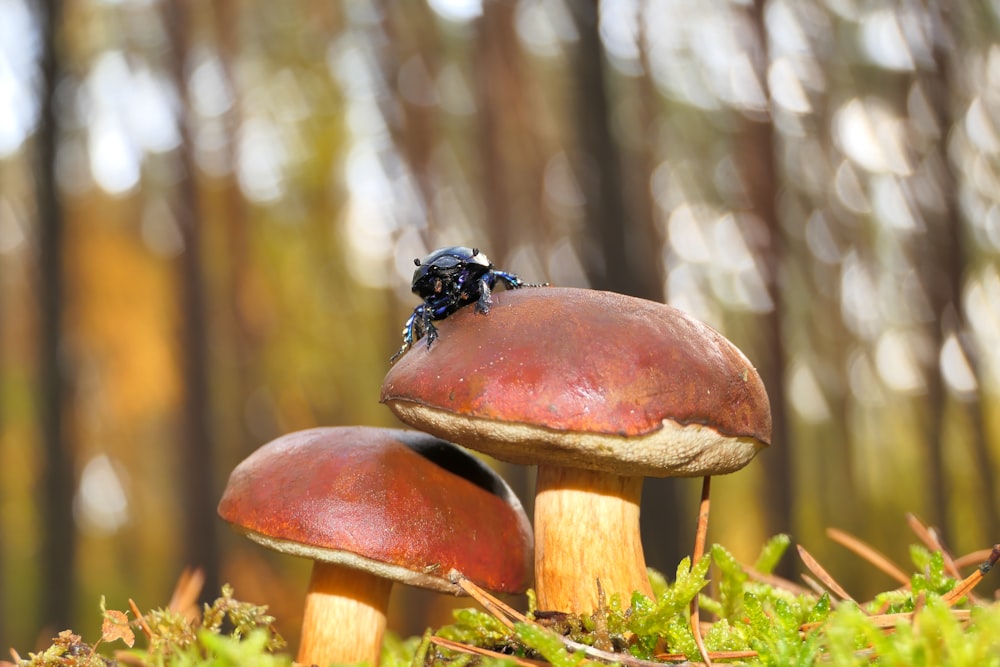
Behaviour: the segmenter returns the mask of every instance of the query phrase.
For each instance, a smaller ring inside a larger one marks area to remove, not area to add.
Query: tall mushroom
[[[718,332],[669,306],[612,293],[566,288],[549,288],[497,293],[488,316],[463,309],[440,324],[440,338],[433,347],[415,346],[390,369],[382,385],[381,398],[401,420],[417,428],[510,462],[539,465],[535,504],[535,583],[539,608],[590,614],[598,605],[596,579],[608,596],[618,592],[626,603],[636,589],[651,596],[639,532],[639,506],[643,477],[704,476],[733,472],[743,466],[770,441],[771,423],[768,399],[759,376],[744,355]]]
[[[259,448],[233,470],[218,508],[219,515],[251,539],[267,547],[314,560],[305,609],[297,662],[324,666],[334,662],[378,662],[391,586],[395,581],[457,595],[464,593],[454,580],[457,574],[495,592],[522,592],[529,585],[532,541],[530,525],[516,496],[496,473],[459,448],[423,433],[364,427],[315,428],[285,435]]]

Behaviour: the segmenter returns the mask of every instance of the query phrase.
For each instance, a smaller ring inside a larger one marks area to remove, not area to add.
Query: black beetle
[[[413,274],[412,291],[423,299],[423,303],[416,307],[406,322],[402,331],[403,343],[399,351],[389,360],[392,364],[417,341],[426,336],[428,348],[438,338],[438,332],[432,321],[444,319],[464,306],[475,303],[476,312],[487,314],[492,303],[491,294],[498,280],[510,289],[544,286],[540,284],[525,283],[514,274],[495,269],[487,256],[476,248],[455,246],[436,250],[422,259],[415,259],[414,264],[418,267]]]

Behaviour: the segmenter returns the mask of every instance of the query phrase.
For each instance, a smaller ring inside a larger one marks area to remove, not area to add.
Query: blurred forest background
[[[903,515],[912,511],[939,529],[957,554],[1000,542],[997,487],[1000,451],[1000,3],[995,0],[626,0],[596,4],[571,0],[304,1],[0,0],[0,647],[27,650],[66,626],[96,638],[101,594],[112,608],[163,606],[183,565],[204,566],[211,593],[228,580],[242,599],[270,604],[282,631],[294,641],[309,566],[239,539],[214,514],[230,469],[257,446],[282,433],[315,425],[397,423],[376,398],[414,298],[408,291],[413,259],[441,245],[473,245],[527,280],[620,291],[675,304],[724,332],[753,359],[769,387],[776,442],[745,470],[717,480],[710,537],[749,561],[769,534],[789,531],[860,597],[894,584],[825,538],[829,525],[853,532],[905,565],[911,540]],[[649,480],[642,510],[648,563],[670,574],[693,540],[698,481]],[[449,619],[438,597],[399,593],[391,626],[406,634]],[[503,471],[530,507],[531,470],[505,465]]]

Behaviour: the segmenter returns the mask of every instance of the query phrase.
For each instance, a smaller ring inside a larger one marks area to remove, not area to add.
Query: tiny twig
[[[695,541],[692,557],[692,566],[700,560],[704,554],[707,541],[707,536],[710,506],[710,498],[711,476],[704,476],[701,497],[699,505],[698,519],[697,523]]]
[[[550,664],[544,661],[539,661],[521,658],[479,647],[469,645],[435,636],[431,636],[428,640],[432,643],[447,649],[454,651],[468,654],[494,658],[506,661],[512,661],[516,664],[525,667],[537,667]]]
[[[464,591],[478,602],[492,615],[509,629],[513,629],[514,622],[529,623],[527,617],[462,576],[456,582]]]
[[[151,638],[153,634],[151,629],[146,622],[142,613],[132,598],[128,600],[131,609],[135,615],[136,621],[139,625],[140,628],[147,637],[147,639]]]
[[[825,588],[814,578],[803,572],[800,576],[808,588],[818,596],[822,596],[830,592]],[[835,605],[841,601],[835,597],[831,597],[831,604]]]
[[[547,632],[551,631],[529,619],[482,589],[469,580],[460,575],[455,578],[455,582],[472,597],[482,604],[487,611],[495,617],[508,628],[514,629],[513,621],[541,628]],[[569,639],[562,636],[556,635],[562,644],[571,651],[582,652],[588,657],[605,662],[613,662],[632,667],[655,667],[658,663],[633,657],[629,654],[601,650]]]
[[[907,513],[906,517],[907,523],[928,549],[942,553],[945,570],[949,576],[961,580],[962,576],[960,568],[950,553],[943,545],[937,532],[922,522],[915,514]],[[976,601],[976,597],[969,589],[970,600]],[[980,560],[989,559],[989,551],[987,555]]]
[[[598,605],[593,615],[594,625],[594,640],[593,645],[597,648],[604,650],[609,650],[613,649],[613,645],[608,628],[606,597],[603,587],[599,578],[596,581]]]
[[[124,650],[116,650],[114,653],[114,660],[117,662],[130,667],[150,667],[148,662],[147,663],[137,656]]]
[[[882,553],[856,537],[836,528],[827,528],[827,534],[830,538],[869,562],[904,586],[910,586],[910,579],[903,570]]]
[[[741,563],[741,567],[744,573],[751,579],[758,582],[766,584],[772,587],[784,590],[796,595],[801,595],[810,593],[813,589],[811,589],[784,578],[776,575],[763,573],[750,566]]]
[[[703,479],[702,491],[699,508],[695,542],[692,557],[691,567],[694,568],[704,555],[707,536],[710,507],[710,498],[711,476],[706,475]],[[695,594],[691,602],[690,613],[690,626],[695,642],[703,661],[706,665],[711,666],[712,662],[702,635],[700,625],[699,602],[699,594]]]
[[[955,565],[960,569],[981,563],[991,557],[993,549],[988,548],[974,551],[970,553],[962,555],[954,560]]]
[[[901,612],[899,613],[891,613],[872,615],[866,618],[867,622],[880,629],[893,628],[901,621],[906,620],[911,620],[916,612]],[[968,621],[971,617],[971,612],[968,610],[952,610],[951,613],[955,619],[964,622]],[[824,625],[827,621],[819,621],[804,624],[800,627],[800,631],[809,631],[820,627]]]
[[[941,553],[944,559],[945,568],[948,574],[959,580],[962,576],[950,553],[945,547],[941,541],[937,531],[925,525],[915,514],[907,513],[906,520],[908,524],[921,540],[927,548],[933,551],[937,551]]]
[[[931,533],[928,527],[913,513],[906,513],[905,517],[908,525],[915,534],[918,539],[927,547],[933,550],[939,547],[938,541]]]
[[[836,581],[802,545],[797,545],[797,549],[801,559],[813,574],[832,592],[842,599],[856,602],[853,597],[848,594]]]
[[[751,659],[759,656],[758,652],[750,650],[744,651],[715,651],[709,653],[714,660],[730,660]],[[654,656],[657,659],[666,662],[682,662],[687,660],[686,654],[677,653],[661,653]]]
[[[197,568],[185,568],[180,575],[173,591],[167,608],[180,614],[191,621],[197,619],[200,615],[198,600],[205,582],[204,570]]]
[[[649,661],[637,658],[627,653],[620,653],[605,651],[580,643],[574,641],[564,637],[560,637],[563,644],[570,650],[584,653],[587,657],[610,663],[617,663],[631,667],[655,667],[661,664],[654,661]]]
[[[993,547],[988,558],[971,574],[960,582],[942,598],[950,607],[963,597],[971,593],[972,590],[996,564],[1000,557],[1000,544]]]

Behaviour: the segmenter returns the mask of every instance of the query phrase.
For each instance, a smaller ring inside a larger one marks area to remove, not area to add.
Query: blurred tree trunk
[[[217,495],[213,482],[215,448],[210,433],[209,415],[208,354],[204,277],[202,266],[202,246],[195,164],[193,158],[187,86],[187,67],[189,48],[190,13],[194,6],[186,0],[171,0],[164,5],[165,21],[170,39],[174,82],[180,101],[178,124],[181,140],[176,154],[178,178],[174,199],[174,214],[184,243],[176,266],[179,291],[183,390],[183,425],[178,450],[180,454],[180,488],[183,519],[184,564],[203,568],[205,573],[204,597],[214,597],[219,589],[217,536],[215,532]]]
[[[580,252],[591,287],[659,301],[664,300],[659,268],[661,255],[659,242],[650,242],[651,222],[637,219],[626,205],[622,172],[622,157],[613,133],[598,20],[599,12],[597,3],[569,3],[579,37],[571,62],[572,81],[571,112],[579,152],[573,163],[584,199],[586,235]],[[649,510],[640,515],[647,561],[658,568],[671,568],[688,553],[694,538],[694,513],[689,524],[676,521],[663,522],[663,517],[682,517],[679,480],[645,483],[641,503]],[[648,191],[648,174],[645,181]]]
[[[604,70],[603,47],[599,36],[598,3],[581,2],[569,4],[579,36],[579,41],[573,53],[571,68],[573,86],[572,111],[568,120],[574,121],[578,151],[574,161],[576,174],[584,196],[585,222],[587,234],[581,256],[592,287],[638,296],[643,295],[642,280],[637,274],[638,267],[629,261],[626,249],[628,225],[623,194],[621,158],[610,127],[611,117]]]
[[[385,0],[377,0],[375,4],[381,17],[382,36],[371,36],[385,90],[392,92],[392,96],[380,96],[382,113],[394,143],[408,167],[416,185],[416,198],[422,208],[422,216],[415,216],[418,223],[424,223],[422,237],[429,249],[450,243],[443,243],[437,236],[435,201],[436,188],[433,158],[439,139],[437,120],[438,107],[434,79],[438,70],[441,39],[437,32],[433,11],[426,3],[392,3]]]
[[[509,117],[511,109],[519,106],[519,98],[523,91],[521,66],[513,24],[515,6],[510,3],[487,2],[483,6],[483,13],[477,24],[479,28],[476,43],[477,68],[475,72],[479,129],[477,139],[483,176],[481,182],[485,230],[489,238],[488,252],[493,260],[502,262],[509,252],[509,231],[512,222],[509,177],[514,169],[504,158],[504,143],[513,139],[506,130],[510,126],[503,121]]]
[[[651,0],[642,0],[636,8],[638,28],[637,41],[641,71],[637,83],[637,111],[635,121],[638,127],[629,143],[633,154],[630,158],[631,169],[626,172],[626,181],[629,194],[630,219],[634,220],[640,232],[628,249],[633,253],[638,252],[638,261],[645,266],[647,289],[651,299],[664,300],[666,293],[666,270],[663,259],[665,255],[666,233],[659,230],[651,179],[660,159],[658,155],[662,101],[653,76],[653,67],[649,55],[649,22],[645,19],[646,7]]]
[[[989,446],[984,410],[980,399],[982,384],[978,351],[973,346],[962,307],[962,291],[968,260],[964,245],[965,237],[956,195],[958,188],[952,165],[947,152],[947,138],[953,125],[952,105],[957,96],[951,86],[954,40],[947,11],[939,11],[933,24],[938,32],[935,36],[935,66],[933,71],[914,79],[926,93],[932,106],[939,137],[932,159],[939,169],[936,175],[945,207],[928,225],[921,254],[914,262],[920,269],[935,318],[930,324],[930,335],[935,353],[928,361],[928,427],[932,457],[930,461],[934,519],[946,544],[954,537],[949,518],[946,444],[948,427],[946,413],[949,403],[939,354],[950,336],[954,336],[976,379],[978,390],[960,398],[960,404],[968,422],[971,453],[985,498],[980,505],[984,522],[983,535],[989,539],[1000,531],[1000,521],[995,494],[996,485],[995,462]]]
[[[758,369],[770,399],[772,419],[772,445],[760,458],[764,468],[764,523],[766,535],[792,531],[794,502],[792,488],[794,473],[788,436],[785,379],[785,354],[782,318],[784,311],[781,285],[785,259],[785,236],[776,207],[779,184],[775,155],[775,134],[772,114],[761,120],[746,120],[736,143],[734,158],[747,192],[750,210],[759,217],[769,231],[765,239],[749,230],[745,235],[755,256],[773,306],[762,318],[760,343],[756,348]],[[770,95],[767,85],[768,54],[767,45],[768,39],[763,0],[756,0],[750,10],[761,52],[756,70],[768,100]],[[792,559],[785,559],[781,566],[790,567]]]
[[[845,497],[856,498],[857,474],[855,467],[856,432],[852,425],[852,397],[848,375],[852,348],[858,343],[843,316],[843,295],[841,291],[844,257],[860,244],[856,236],[863,225],[860,218],[840,214],[834,198],[824,201],[807,189],[796,188],[795,179],[785,178],[783,186],[798,195],[792,210],[800,210],[805,221],[811,213],[821,216],[841,257],[832,262],[819,262],[801,230],[793,237],[785,236],[785,305],[795,325],[790,331],[806,344],[793,345],[802,355],[821,390],[829,415],[821,424],[800,429],[803,436],[799,443],[803,451],[795,476],[802,488],[812,490],[792,512],[799,518],[795,535],[800,542],[827,540],[825,530],[828,525],[856,526],[863,523],[858,501],[845,502]],[[833,165],[842,159],[828,130],[833,124],[839,101],[834,91],[815,91],[810,99],[815,113],[806,117],[808,135],[815,136],[824,156]],[[837,53],[825,53],[821,45],[825,36],[816,34],[810,47],[823,55],[819,65],[831,80],[851,80],[851,75]],[[784,145],[799,141],[795,135],[783,135]],[[789,168],[799,168],[795,162]]]
[[[510,252],[533,243],[540,258],[546,257],[550,238],[549,219],[544,204],[546,154],[544,150],[544,124],[538,121],[540,114],[536,75],[527,62],[516,29],[517,7],[515,3],[487,2],[477,23],[474,82],[476,98],[476,124],[474,128],[480,174],[477,185],[484,211],[479,226],[487,239],[490,258],[499,266],[510,268]],[[531,281],[541,280],[541,276],[530,276]]]
[[[484,211],[481,226],[489,242],[488,251],[492,260],[505,268],[512,248],[532,240],[539,241],[546,239],[545,219],[537,204],[541,200],[540,189],[544,187],[544,160],[539,151],[538,126],[529,120],[535,118],[530,69],[526,68],[515,26],[517,6],[513,3],[487,2],[477,23],[475,86],[477,117],[476,137],[481,173],[479,184]]]
[[[236,441],[235,451],[226,452],[242,458],[261,443],[254,441],[246,416],[247,405],[258,379],[254,362],[260,341],[251,307],[253,259],[250,252],[246,205],[237,181],[239,129],[242,122],[240,92],[234,74],[234,65],[238,59],[237,26],[240,19],[240,6],[230,0],[213,0],[213,29],[225,82],[232,96],[231,107],[224,112],[226,174],[221,186],[221,213],[222,243],[227,253],[217,259],[229,262],[225,270],[229,325],[227,339],[231,345],[227,353],[235,375],[233,395],[228,398],[229,409],[224,412],[232,421],[228,432]]]
[[[479,190],[484,209],[484,215],[480,225],[489,243],[487,251],[492,261],[503,268],[511,250],[511,237],[523,242],[528,229],[542,223],[539,219],[518,220],[516,196],[537,187],[542,177],[537,166],[534,152],[523,145],[532,142],[531,129],[522,122],[527,104],[526,95],[529,86],[525,79],[525,70],[514,23],[516,6],[512,3],[486,2],[478,22],[475,49],[476,68],[474,74],[478,125],[475,139],[481,172]],[[533,488],[526,466],[504,465],[504,476],[524,503],[527,512],[533,512]],[[535,229],[535,237],[545,237]]]
[[[6,340],[2,323],[2,316],[5,312],[4,275],[3,266],[0,264],[0,387],[6,382],[6,357],[5,353],[6,347]],[[4,433],[5,433],[6,419],[5,401],[0,400],[0,462],[6,461],[8,457],[6,451]],[[5,582],[5,545],[0,542],[0,600],[8,600]],[[0,623],[0,646],[10,646],[10,639],[4,633],[3,625]],[[5,522],[0,518],[0,534],[5,534],[6,528]],[[0,608],[0,618],[2,618],[4,609]]]
[[[41,33],[43,42],[40,66],[42,77],[40,121],[37,133],[36,200],[38,221],[39,337],[40,431],[43,443],[43,455],[39,504],[42,509],[43,529],[41,552],[41,574],[44,585],[42,607],[43,625],[55,632],[69,627],[73,600],[76,546],[72,504],[75,485],[73,444],[67,424],[67,408],[71,391],[66,350],[62,349],[64,290],[64,215],[56,175],[56,165],[59,125],[56,91],[61,75],[58,44],[62,7],[60,0],[47,0],[40,9]]]
[[[582,2],[569,4],[580,39],[573,53],[571,67],[573,83],[572,111],[579,153],[574,161],[576,174],[585,198],[585,223],[588,237],[580,255],[592,287],[662,301],[663,293],[659,278],[660,253],[658,245],[649,242],[649,225],[633,216],[625,200],[622,173],[622,158],[613,131],[604,68],[603,48],[599,33],[597,3]]]

